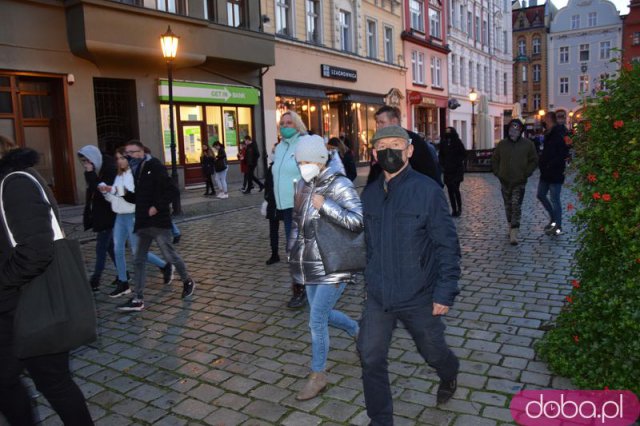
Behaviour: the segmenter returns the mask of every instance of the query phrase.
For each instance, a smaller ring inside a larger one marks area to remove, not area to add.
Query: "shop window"
[[[169,124],[169,106],[165,104],[161,104],[160,108],[161,110],[161,123],[163,143],[164,161],[165,165],[171,165],[171,136]],[[174,131],[176,147],[176,160],[179,161],[178,139],[177,126],[177,109],[174,107],[173,113],[174,117]]]
[[[12,103],[12,97],[10,92],[8,91],[0,91],[0,114],[4,113],[8,113],[9,114],[13,112]]]
[[[13,141],[15,141],[15,132],[14,128],[15,124],[13,119],[11,118],[0,118],[0,135],[7,137]]]
[[[238,147],[240,139],[239,133],[240,129],[237,112],[235,107],[222,107],[223,133],[223,138],[225,150],[228,157],[228,159],[237,159],[239,149]],[[248,134],[249,132],[245,124],[242,129],[243,134]]]
[[[180,121],[203,121],[203,110],[201,106],[180,106]]]

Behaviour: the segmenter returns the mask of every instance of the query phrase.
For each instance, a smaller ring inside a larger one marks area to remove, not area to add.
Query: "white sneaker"
[[[223,193],[225,194],[222,194],[221,198],[224,199],[228,199],[229,197],[228,193]]]

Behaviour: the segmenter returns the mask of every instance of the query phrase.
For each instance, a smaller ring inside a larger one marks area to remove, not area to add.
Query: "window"
[[[508,50],[508,42],[507,31],[503,31],[503,33],[502,40],[504,45],[503,52],[505,53],[509,53]]]
[[[183,0],[157,0],[157,9],[163,11],[180,14],[185,16],[187,12],[185,1]]]
[[[485,66],[484,69],[484,88],[486,92],[490,92],[491,87],[490,86],[489,80],[490,78],[490,74],[487,66]]]
[[[488,42],[488,28],[487,21],[485,20],[483,20],[482,25],[482,42],[485,46]]]
[[[368,57],[373,58],[377,58],[377,23],[372,20],[367,20],[367,49]]]
[[[244,17],[245,11],[245,0],[227,0],[227,15],[228,25],[234,27],[240,27],[245,25],[245,21]]]
[[[522,65],[521,69],[522,81],[523,82],[527,82],[527,77],[528,73],[527,71],[527,67],[526,65]]]
[[[282,35],[293,36],[292,24],[291,17],[291,0],[276,0],[276,33]]]
[[[385,62],[389,63],[393,63],[394,59],[393,31],[393,28],[385,25],[384,30],[384,46]]]
[[[465,69],[464,65],[465,63],[465,59],[462,57],[460,57],[459,66],[460,78],[460,82],[461,86],[466,86],[465,77]]]
[[[533,81],[536,82],[540,82],[541,78],[541,65],[537,64],[533,65]]]
[[[580,27],[580,15],[573,15],[571,18],[571,29],[579,29]]]
[[[579,60],[583,62],[585,61],[589,61],[589,44],[582,44],[580,45],[579,54]]]
[[[579,93],[584,93],[588,91],[589,89],[589,76],[587,75],[580,75],[579,78]]]
[[[472,14],[471,12],[467,12],[467,35],[468,37],[472,37],[473,35],[472,31],[473,19]]]
[[[640,32],[634,32],[632,36],[632,45],[637,46],[635,45],[640,45]]]
[[[475,19],[475,23],[474,36],[475,41],[480,41],[480,17],[476,17]]]
[[[442,38],[441,33],[441,20],[440,11],[429,7],[429,34],[433,37],[438,38]]]
[[[503,73],[503,94],[506,95],[508,94],[508,73],[504,72],[506,73]]]
[[[611,42],[609,41],[602,41],[604,42],[600,42],[600,59],[603,60],[609,60],[611,57]]]
[[[413,79],[413,83],[420,84],[424,84],[424,76],[425,72],[424,65],[424,53],[415,51],[412,51],[412,65]]]
[[[454,84],[458,84],[458,68],[457,70],[458,65],[457,58],[455,54],[453,54],[452,53],[450,62],[451,64],[451,73],[452,83]]]
[[[321,44],[322,41],[320,31],[321,27],[320,20],[320,13],[321,9],[319,0],[307,0],[306,3],[307,31],[307,41],[312,43]]]
[[[597,24],[597,13],[595,12],[590,12],[588,15],[588,26],[591,27],[595,27]]]
[[[469,86],[472,87],[474,86],[473,70],[474,68],[473,63],[474,62],[470,61],[468,63],[468,78]]]
[[[523,39],[519,39],[518,42],[518,54],[522,56],[525,56],[526,54],[526,41]]]
[[[423,0],[410,0],[411,27],[411,28],[424,33],[424,4]]]
[[[607,83],[610,77],[611,76],[607,73],[604,73],[600,75],[600,85],[599,90],[605,91],[608,90],[608,85]]]
[[[526,94],[524,94],[521,99],[520,103],[523,111],[527,111],[528,109],[528,98]]]
[[[569,93],[569,78],[567,77],[560,77],[560,85],[559,90],[560,94],[565,94],[565,95]]]
[[[339,16],[340,36],[340,49],[344,51],[352,51],[351,21],[351,13],[340,9]]]
[[[466,14],[465,13],[465,9],[464,5],[460,5],[459,8],[460,21],[459,22],[459,29],[463,32],[465,28],[465,24],[464,19]]]
[[[482,84],[481,68],[480,64],[476,64],[476,87],[478,91],[482,91],[481,82]]]
[[[495,71],[495,83],[496,95],[500,95],[500,89],[499,72],[497,71]]]
[[[559,61],[562,65],[563,64],[569,63],[569,48],[570,47],[566,46],[564,47],[560,47],[559,50]]]
[[[441,76],[441,59],[432,56],[431,59],[431,70],[432,86],[438,87],[442,87]]]
[[[540,54],[541,52],[541,40],[539,37],[535,37],[532,42],[533,52],[533,54]]]
[[[540,110],[541,104],[541,95],[539,94],[534,94],[533,97],[533,110],[536,111]]]

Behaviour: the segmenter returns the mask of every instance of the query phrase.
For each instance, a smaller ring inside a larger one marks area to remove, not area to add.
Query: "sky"
[[[609,0],[612,1],[620,13],[623,15],[627,14],[629,11],[628,3],[629,5],[630,0]],[[554,5],[559,9],[562,7],[566,6],[568,2],[568,0],[552,0]],[[540,1],[539,4],[543,4]]]

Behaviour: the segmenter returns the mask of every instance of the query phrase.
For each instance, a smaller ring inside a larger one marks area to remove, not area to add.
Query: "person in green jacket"
[[[508,137],[499,142],[494,151],[492,159],[492,171],[500,180],[502,193],[508,225],[510,242],[513,246],[518,244],[518,234],[520,226],[521,212],[527,180],[537,167],[538,158],[534,143],[530,140],[523,137],[524,125],[519,119],[513,119],[508,126]]]

